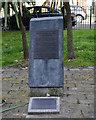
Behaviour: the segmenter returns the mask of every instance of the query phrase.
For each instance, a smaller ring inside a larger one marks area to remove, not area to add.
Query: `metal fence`
[[[94,12],[95,12],[93,6],[88,7],[86,9],[87,19],[83,20],[82,23],[78,22],[77,23],[74,27],[71,28],[76,29],[94,29],[95,28],[96,20],[96,16]]]
[[[90,7],[86,7],[86,14],[87,14],[87,19],[82,20],[81,24],[80,22],[76,22],[76,25],[72,27],[73,30],[77,30],[77,29],[94,29],[95,26],[96,24],[96,17],[94,13],[95,11],[94,11],[94,7],[93,6],[90,6]],[[12,27],[14,28],[14,30],[18,30],[18,28],[16,27],[18,25],[16,23],[15,17],[14,20],[12,20],[13,22],[12,24],[14,25]],[[24,18],[24,21],[23,21],[25,24],[27,24],[27,26],[29,26],[29,23],[27,22],[29,18]],[[5,28],[3,28],[4,31],[8,30],[9,29],[9,26]],[[13,30],[13,29],[10,29],[10,30]],[[3,27],[1,26],[1,27]],[[15,28],[16,28],[16,29]],[[29,29],[29,28],[28,29]]]

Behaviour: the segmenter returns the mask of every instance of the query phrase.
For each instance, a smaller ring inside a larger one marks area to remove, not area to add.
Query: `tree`
[[[7,14],[6,13],[8,12],[6,12],[9,5],[11,5],[12,9],[15,11],[16,15],[17,25],[19,22],[20,29],[22,33],[22,39],[23,47],[24,55],[24,59],[28,59],[28,54],[29,56],[28,51],[27,43],[26,36],[26,31],[22,21],[21,14],[20,6],[21,2],[5,2],[4,9],[5,7],[5,17],[6,19],[7,18]],[[67,53],[68,59],[76,59],[76,56],[74,52],[73,39],[72,27],[71,16],[71,12],[69,2],[64,2],[64,8],[66,9],[67,17],[66,15],[67,19]],[[54,4],[56,3],[52,1],[54,0],[52,0],[51,6],[51,8],[53,4],[53,12],[55,8],[55,6],[58,4]],[[45,3],[41,6],[44,6],[46,2],[43,2]],[[5,23],[8,21],[5,19]],[[60,4],[61,6],[61,1]]]
[[[67,55],[68,59],[72,59],[70,60],[76,59],[76,56],[74,51],[73,40],[73,36],[72,27],[71,14],[70,6],[69,2],[63,2],[63,6],[62,4],[62,0],[60,0],[60,7],[63,14],[63,18],[64,22],[68,22],[63,24],[65,27],[67,23]],[[54,6],[59,3],[54,3],[56,2],[53,0],[52,0],[51,6],[51,8],[53,4],[53,10],[55,7]],[[65,10],[66,12],[66,17],[65,14]],[[58,0],[56,1],[58,2]]]
[[[73,40],[73,36],[72,27],[71,16],[71,12],[69,2],[64,2],[64,6],[66,10],[67,16],[66,15],[67,19],[67,53],[68,59],[76,59],[76,56],[74,51]]]
[[[22,3],[20,2],[3,2],[2,5],[3,9],[4,7],[5,21],[5,27],[7,24],[7,18],[10,7],[10,5],[13,10],[14,10],[15,14],[18,27],[20,27],[20,28],[22,35],[22,42],[24,55],[24,59],[28,59],[29,58],[28,47],[26,37],[26,30],[24,25],[23,24],[21,16],[21,9]]]

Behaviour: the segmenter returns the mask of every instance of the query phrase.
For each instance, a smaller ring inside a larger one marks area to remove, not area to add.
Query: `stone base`
[[[30,88],[30,91],[29,96],[32,97],[39,97],[52,96],[63,96],[64,90],[64,88]]]

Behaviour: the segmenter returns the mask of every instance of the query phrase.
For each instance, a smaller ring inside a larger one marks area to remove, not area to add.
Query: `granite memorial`
[[[32,18],[30,21],[30,34],[29,51],[29,87],[32,88],[52,88],[56,87],[56,88],[65,86],[64,85],[64,77],[63,52],[63,17],[46,17],[42,18]]]
[[[56,96],[57,92],[57,88],[63,88],[64,84],[64,78],[63,51],[63,17],[46,17],[44,18],[32,18],[30,22],[30,34],[29,53],[29,86],[31,90],[30,99],[28,108],[28,112],[29,114],[32,113],[59,113],[60,111],[60,97],[43,97],[39,97],[41,96],[45,95],[46,93],[52,95],[54,94],[51,92],[54,92]],[[56,88],[56,92],[55,92],[53,88]],[[40,96],[38,97],[35,96]]]

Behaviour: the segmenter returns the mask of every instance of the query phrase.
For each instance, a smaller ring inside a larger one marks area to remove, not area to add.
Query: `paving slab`
[[[40,114],[28,115],[28,104],[24,105],[25,106],[18,107],[15,109],[9,110],[5,112],[2,113],[2,117],[5,118],[94,118],[94,68],[90,66],[91,67],[86,68],[86,71],[85,68],[72,68],[72,69],[68,67],[69,68],[65,67],[64,70],[64,91],[63,96],[60,97],[60,113],[58,114]],[[2,74],[2,97],[1,95],[3,102],[1,105],[2,105],[2,109],[4,109],[19,105],[23,103],[28,103],[30,98],[29,96],[28,77],[28,69],[10,68],[3,68],[2,71],[1,76]]]

